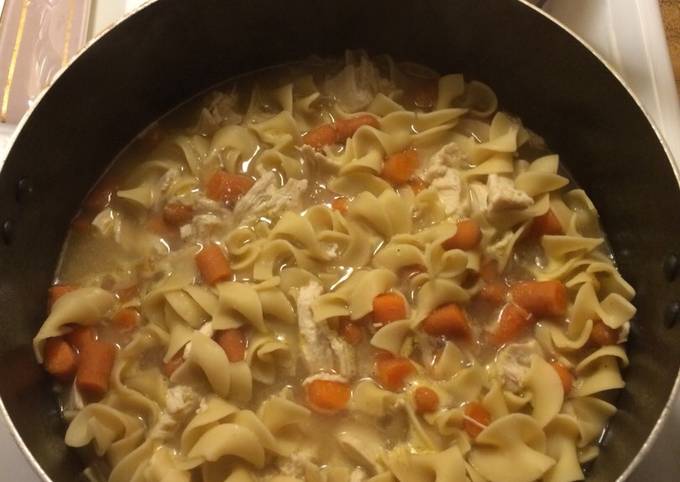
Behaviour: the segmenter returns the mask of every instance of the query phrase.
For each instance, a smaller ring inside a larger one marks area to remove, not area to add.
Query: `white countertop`
[[[649,0],[548,0],[544,8],[571,28],[589,42],[625,79],[641,100],[642,104],[665,136],[668,144],[676,158],[680,161],[680,110],[657,1]],[[629,480],[633,482],[671,482],[678,480],[680,472],[680,439],[677,435],[680,430],[680,400],[675,400],[669,419],[649,455]],[[8,432],[4,423],[0,421],[0,465],[3,469],[3,479],[19,482],[39,482],[38,478],[25,461]],[[141,4],[144,0],[93,0],[91,31],[96,33],[127,11]],[[0,158],[2,158],[2,130],[9,130],[0,124]]]

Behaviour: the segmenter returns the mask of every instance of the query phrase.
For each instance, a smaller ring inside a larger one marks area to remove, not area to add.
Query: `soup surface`
[[[147,131],[126,150],[90,194],[73,223],[55,284],[50,291],[50,313],[34,340],[36,357],[56,380],[67,425],[66,445],[84,449],[90,478],[115,482],[367,481],[570,481],[583,479],[583,465],[598,455],[598,439],[615,407],[605,399],[624,385],[619,369],[628,362],[623,347],[635,308],[630,303],[635,291],[620,277],[606,249],[595,209],[584,191],[575,188],[540,138],[497,107],[497,98],[487,85],[411,64],[349,52],[344,62],[314,60],[240,78],[180,108]]]

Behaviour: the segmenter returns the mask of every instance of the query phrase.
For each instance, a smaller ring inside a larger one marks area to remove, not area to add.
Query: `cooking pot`
[[[296,0],[157,0],[117,25],[86,48],[48,89],[19,126],[0,177],[0,393],[5,414],[24,453],[44,480],[76,481],[83,468],[82,460],[63,444],[64,427],[50,381],[32,355],[31,340],[46,315],[46,291],[51,282],[70,220],[87,192],[118,152],[142,129],[180,103],[219,82],[242,73],[319,54],[339,56],[347,48],[361,48],[428,65],[443,73],[460,72],[493,86],[504,109],[520,117],[526,125],[542,135],[596,204],[621,274],[636,287],[638,313],[632,326],[628,348],[631,363],[625,374],[627,384],[618,397],[619,412],[612,419],[599,456],[588,473],[588,481],[623,480],[648,450],[666,415],[680,364],[680,281],[673,280],[680,269],[677,253],[680,236],[680,197],[677,174],[657,131],[622,81],[582,42],[539,10],[520,0],[354,0],[332,1]]]

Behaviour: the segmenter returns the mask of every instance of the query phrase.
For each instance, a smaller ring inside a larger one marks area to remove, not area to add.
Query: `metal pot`
[[[680,264],[672,255],[679,248],[680,222],[678,179],[666,149],[641,107],[617,76],[577,38],[522,0],[433,0],[320,2],[304,0],[158,0],[120,23],[82,52],[45,93],[20,126],[0,176],[0,392],[6,415],[26,456],[45,480],[68,481],[77,479],[84,465],[63,442],[64,427],[48,378],[34,360],[30,342],[45,316],[45,293],[51,281],[70,220],[87,191],[118,152],[146,125],[195,94],[233,75],[317,54],[340,55],[345,48],[362,48],[429,65],[443,72],[461,72],[492,85],[505,109],[521,117],[525,123],[543,136],[595,202],[622,275],[636,287],[638,312],[628,344],[630,363],[615,415],[603,443],[602,452],[588,474],[591,481],[623,480],[645,453],[665,416],[680,364],[680,303],[680,282],[672,282]]]

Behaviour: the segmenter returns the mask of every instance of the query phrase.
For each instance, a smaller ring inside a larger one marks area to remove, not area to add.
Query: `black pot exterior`
[[[86,192],[120,150],[143,128],[184,100],[218,82],[241,73],[318,54],[339,56],[347,48],[360,48],[431,66],[444,73],[459,72],[492,85],[505,109],[521,117],[525,124],[544,136],[598,208],[622,275],[639,291],[635,303],[638,308],[629,343],[630,365],[616,415],[588,481],[612,481],[621,475],[640,450],[664,408],[677,375],[680,358],[680,329],[665,312],[680,296],[680,282],[672,283],[663,271],[665,258],[680,249],[680,191],[670,160],[650,123],[626,89],[588,49],[537,11],[516,0],[407,0],[403,2],[347,0],[340,2],[301,0],[159,0],[118,25],[84,52],[56,81],[26,120],[10,152],[0,179],[0,394],[15,428],[45,473],[54,481],[76,481],[83,465],[74,452],[63,445],[64,427],[49,380],[32,357],[31,340],[45,316],[45,293],[51,281],[69,222]]]

